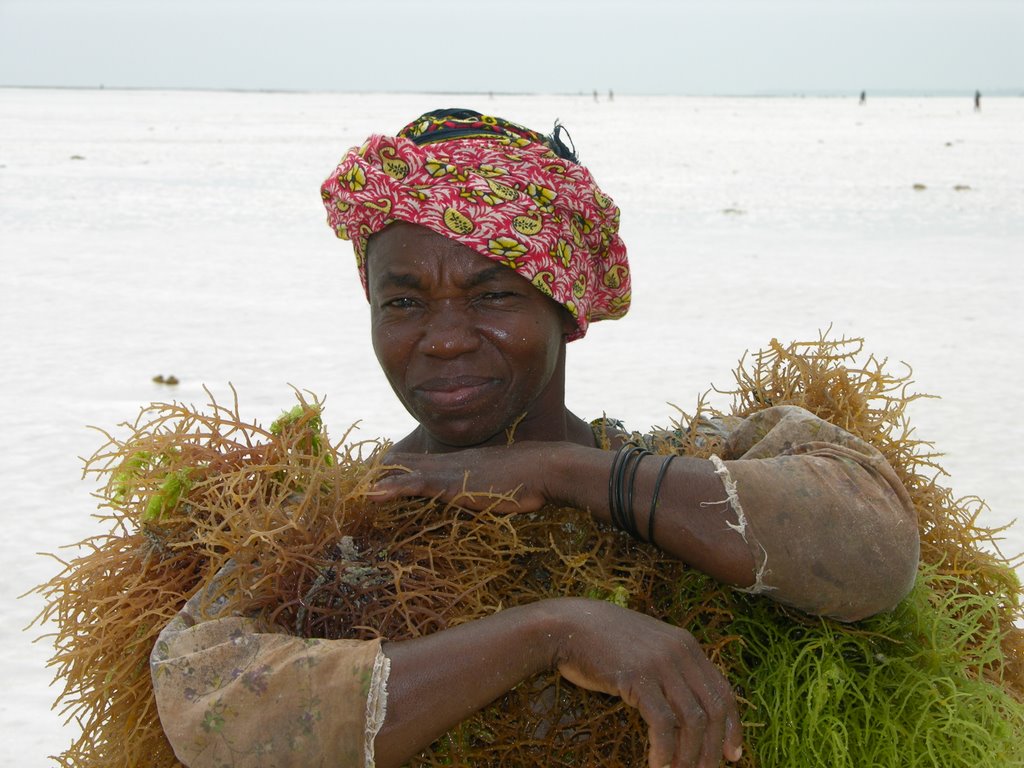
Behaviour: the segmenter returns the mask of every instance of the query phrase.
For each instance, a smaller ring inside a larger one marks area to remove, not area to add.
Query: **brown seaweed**
[[[883,359],[861,358],[861,339],[820,340],[771,346],[739,364],[730,414],[742,417],[770,405],[800,405],[878,446],[906,485],[918,511],[922,540],[922,581],[901,624],[846,626],[798,615],[764,599],[743,596],[574,510],[549,508],[528,516],[468,511],[457,505],[417,500],[376,505],[367,493],[387,445],[329,440],[321,421],[321,401],[298,393],[299,405],[268,429],[243,421],[238,409],[211,402],[205,411],[175,403],[151,404],[87,461],[85,473],[104,482],[97,494],[106,531],[79,544],[79,552],[40,591],[47,603],[39,620],[55,624],[53,667],[64,686],[57,705],[83,729],[80,736],[56,761],[63,766],[177,766],[156,715],[147,662],[157,632],[229,559],[237,565],[223,591],[236,610],[260,616],[288,631],[308,636],[403,639],[427,634],[546,596],[576,595],[610,600],[690,628],[740,689],[749,739],[743,765],[774,764],[761,688],[753,675],[763,632],[765,660],[780,644],[857,642],[892,654],[928,638],[921,617],[935,610],[973,624],[962,641],[964,660],[960,675],[989,684],[1018,702],[1024,699],[1024,633],[1013,626],[1023,615],[1012,563],[997,548],[998,530],[980,525],[981,500],[958,498],[943,484],[938,452],[913,434],[905,409],[920,396],[909,392],[910,372],[894,376]],[[639,765],[645,761],[646,731],[636,712],[614,698],[577,689],[552,673],[523,684],[443,737],[413,762],[426,765]],[[715,447],[698,436],[686,418],[664,432],[661,450],[704,456]],[[998,702],[992,708],[1021,740],[1021,712]],[[695,416],[717,415],[701,399]]]

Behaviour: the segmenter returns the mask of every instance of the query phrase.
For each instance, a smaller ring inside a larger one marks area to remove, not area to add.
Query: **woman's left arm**
[[[655,545],[722,582],[746,588],[811,613],[853,621],[893,607],[911,588],[917,568],[919,546],[916,516],[908,495],[877,449],[800,408],[785,406],[767,409],[745,420],[730,436],[722,456],[707,460],[679,456],[666,466],[667,456],[647,456],[626,470],[633,482],[631,516],[642,539],[652,530]],[[375,487],[382,497],[435,496],[477,509],[493,503],[493,498],[465,491],[514,493],[514,500],[500,504],[511,512],[533,511],[548,503],[587,509],[597,520],[612,523],[608,484],[616,460],[613,452],[566,443],[522,443],[506,448],[483,448],[442,455],[395,454],[389,460],[410,470],[385,476]]]

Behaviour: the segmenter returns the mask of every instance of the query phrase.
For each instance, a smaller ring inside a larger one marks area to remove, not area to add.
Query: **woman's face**
[[[424,227],[398,221],[371,238],[367,258],[373,348],[393,389],[431,441],[426,450],[441,450],[507,442],[506,429],[515,423],[518,439],[542,439],[547,424],[564,422],[564,336],[576,328],[569,314],[514,271]]]

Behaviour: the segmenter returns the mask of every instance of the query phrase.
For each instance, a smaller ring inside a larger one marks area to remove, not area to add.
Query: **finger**
[[[724,742],[726,729],[725,716],[725,705],[718,693],[711,689],[707,684],[702,682],[694,693],[696,697],[695,703],[701,712],[701,720],[703,727],[698,744],[699,752],[699,758],[696,764],[702,768],[714,768],[720,765],[724,750]]]
[[[734,692],[726,677],[705,655],[702,649],[697,646],[698,662],[706,668],[708,673],[705,679],[707,685],[705,689],[706,696],[702,698],[702,703],[706,711],[714,718],[721,720],[723,724],[723,732],[720,747],[713,755],[713,764],[718,766],[719,754],[731,762],[741,759],[743,738],[738,703]]]
[[[389,475],[378,480],[371,487],[368,493],[375,501],[382,502],[411,497],[424,498],[455,503],[464,508],[478,511],[494,506],[496,494],[489,492],[470,492],[465,490],[463,481],[445,474],[425,472],[413,470],[403,474]],[[516,511],[517,505],[514,499],[510,498],[498,507],[508,507],[498,511]]]
[[[426,496],[424,478],[418,473],[410,471],[405,473],[388,475],[379,479],[371,486],[368,494],[378,501],[388,501],[399,498],[405,497]]]
[[[712,724],[707,713],[693,692],[685,685],[674,686],[669,702],[676,715],[679,726],[676,733],[677,739],[677,763],[672,764],[690,768],[697,766],[704,768],[704,752]],[[718,766],[718,761],[706,765]]]
[[[722,757],[732,761],[738,760],[742,751],[742,732],[736,699],[728,682],[722,673],[707,659],[699,645],[695,641],[692,647],[688,644],[692,666],[685,670],[686,679],[690,682],[689,690],[697,699],[707,718],[707,727],[704,733],[700,765],[719,766]]]
[[[734,692],[726,683],[728,694],[725,700],[726,707],[725,736],[723,747],[723,756],[728,760],[734,762],[739,761],[742,756],[743,734],[738,705]]]
[[[418,454],[393,451],[393,450],[386,453],[382,458],[380,462],[380,467],[405,467],[408,460],[415,460]]]
[[[663,768],[676,765],[679,721],[674,711],[660,691],[650,693],[640,696],[633,704],[638,710],[648,726],[648,735],[650,746],[648,757],[649,768]]]

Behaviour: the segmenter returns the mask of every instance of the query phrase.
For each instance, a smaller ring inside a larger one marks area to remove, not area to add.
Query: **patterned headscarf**
[[[560,125],[550,138],[504,120],[465,110],[441,110],[423,115],[394,136],[373,135],[361,146],[350,150],[321,188],[329,224],[340,238],[353,240],[362,285],[367,291],[366,250],[369,237],[397,220],[424,226],[516,271],[572,313],[579,329],[569,339],[582,338],[590,321],[621,318],[629,308],[631,284],[625,246],[618,235],[619,209],[600,189],[560,138]]]

